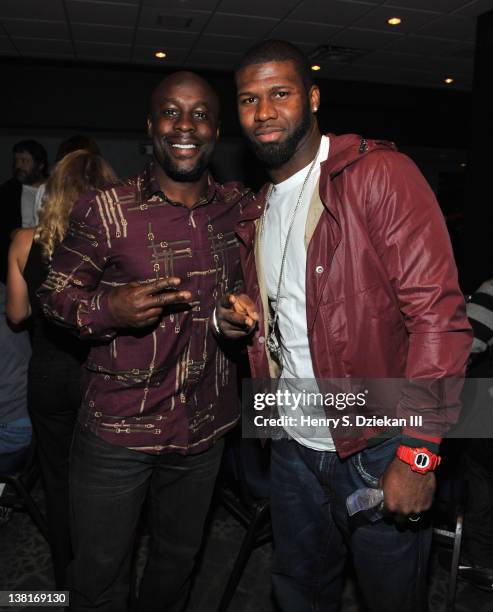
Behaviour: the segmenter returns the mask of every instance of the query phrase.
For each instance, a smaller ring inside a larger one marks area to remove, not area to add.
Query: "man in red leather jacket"
[[[457,405],[443,417],[441,387],[432,382],[461,378],[472,340],[446,227],[433,193],[413,162],[389,143],[366,140],[354,135],[321,135],[316,118],[321,93],[313,83],[306,59],[296,47],[281,41],[264,41],[248,51],[236,73],[239,116],[247,140],[270,174],[271,181],[247,207],[238,226],[246,295],[225,297],[216,310],[216,331],[234,339],[250,335],[249,353],[252,378],[311,379],[420,379],[424,382],[418,394],[405,387],[395,411],[407,424],[384,441],[375,438],[379,428],[364,428],[350,436],[328,429],[322,439],[288,428],[285,437],[272,442],[272,515],[275,544],[273,587],[282,611],[337,610],[341,600],[343,571],[350,550],[365,603],[374,611],[419,610],[426,609],[424,585],[432,532],[425,512],[432,505],[440,440],[446,419],[455,418]],[[386,512],[381,520],[349,519],[345,501],[352,492],[361,487],[383,488]],[[427,407],[428,428],[417,428],[408,417],[423,411]]]

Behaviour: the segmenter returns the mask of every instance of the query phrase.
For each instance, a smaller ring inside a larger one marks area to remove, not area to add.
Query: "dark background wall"
[[[0,65],[4,93],[0,97],[0,127],[64,129],[116,133],[120,135],[142,133],[151,91],[166,71],[159,71],[152,67],[131,67],[51,63],[3,60]],[[470,129],[470,93],[340,81],[320,81],[322,104],[319,115],[322,128],[338,132],[353,131],[361,132],[371,137],[389,138],[407,145],[446,148],[467,147]],[[223,104],[223,136],[236,137],[240,135],[236,114],[233,76],[225,73],[203,72],[204,76],[210,80],[220,93]]]
[[[149,148],[145,130],[150,94],[159,80],[169,72],[150,67],[16,60],[0,60],[1,79],[4,86],[0,101],[0,183],[10,176],[11,146],[20,139],[34,137],[44,144],[53,160],[59,140],[77,132],[90,133],[98,139],[103,153],[121,176],[137,172],[147,160]],[[471,94],[466,92],[342,81],[319,80],[322,97],[319,119],[322,130],[338,133],[355,132],[366,136],[392,140],[418,164],[438,196],[444,212],[451,220],[450,230],[453,236],[458,236],[461,230],[465,175],[471,129]],[[215,159],[215,173],[220,180],[240,179],[256,189],[266,177],[243,143],[236,113],[234,80],[232,74],[217,72],[202,72],[220,94],[222,105],[222,137]],[[462,252],[458,241],[453,239],[459,266]]]

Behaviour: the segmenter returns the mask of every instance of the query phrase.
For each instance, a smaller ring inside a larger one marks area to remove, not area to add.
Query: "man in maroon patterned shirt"
[[[149,507],[151,541],[149,557],[140,588],[139,611],[183,610],[186,604],[192,571],[221,456],[223,436],[239,419],[234,370],[211,332],[210,319],[217,296],[235,290],[239,271],[239,254],[233,230],[249,192],[237,184],[220,185],[214,182],[207,169],[218,134],[218,98],[204,79],[190,72],[178,72],[164,79],[153,93],[148,126],[154,149],[153,163],[136,178],[83,197],[74,207],[67,236],[54,257],[49,277],[39,292],[47,315],[77,330],[81,338],[94,341],[87,363],[83,397],[71,458],[71,485],[73,512],[74,560],[69,568],[72,610],[125,611],[127,604],[132,546],[137,523],[145,498]]]

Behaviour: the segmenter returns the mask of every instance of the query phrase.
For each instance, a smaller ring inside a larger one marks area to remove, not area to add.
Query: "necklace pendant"
[[[281,348],[278,341],[277,337],[274,331],[271,331],[268,335],[266,341],[266,345],[270,353],[280,362],[281,356]]]

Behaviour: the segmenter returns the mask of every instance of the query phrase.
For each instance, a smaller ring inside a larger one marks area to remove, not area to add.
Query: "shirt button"
[[[259,336],[258,339],[259,344],[264,344],[265,342],[265,337],[263,336]]]
[[[320,265],[315,268],[315,272],[318,274],[322,274],[324,271],[324,270],[323,266]]]
[[[239,223],[240,227],[244,227],[245,223],[246,222],[242,221]]]

